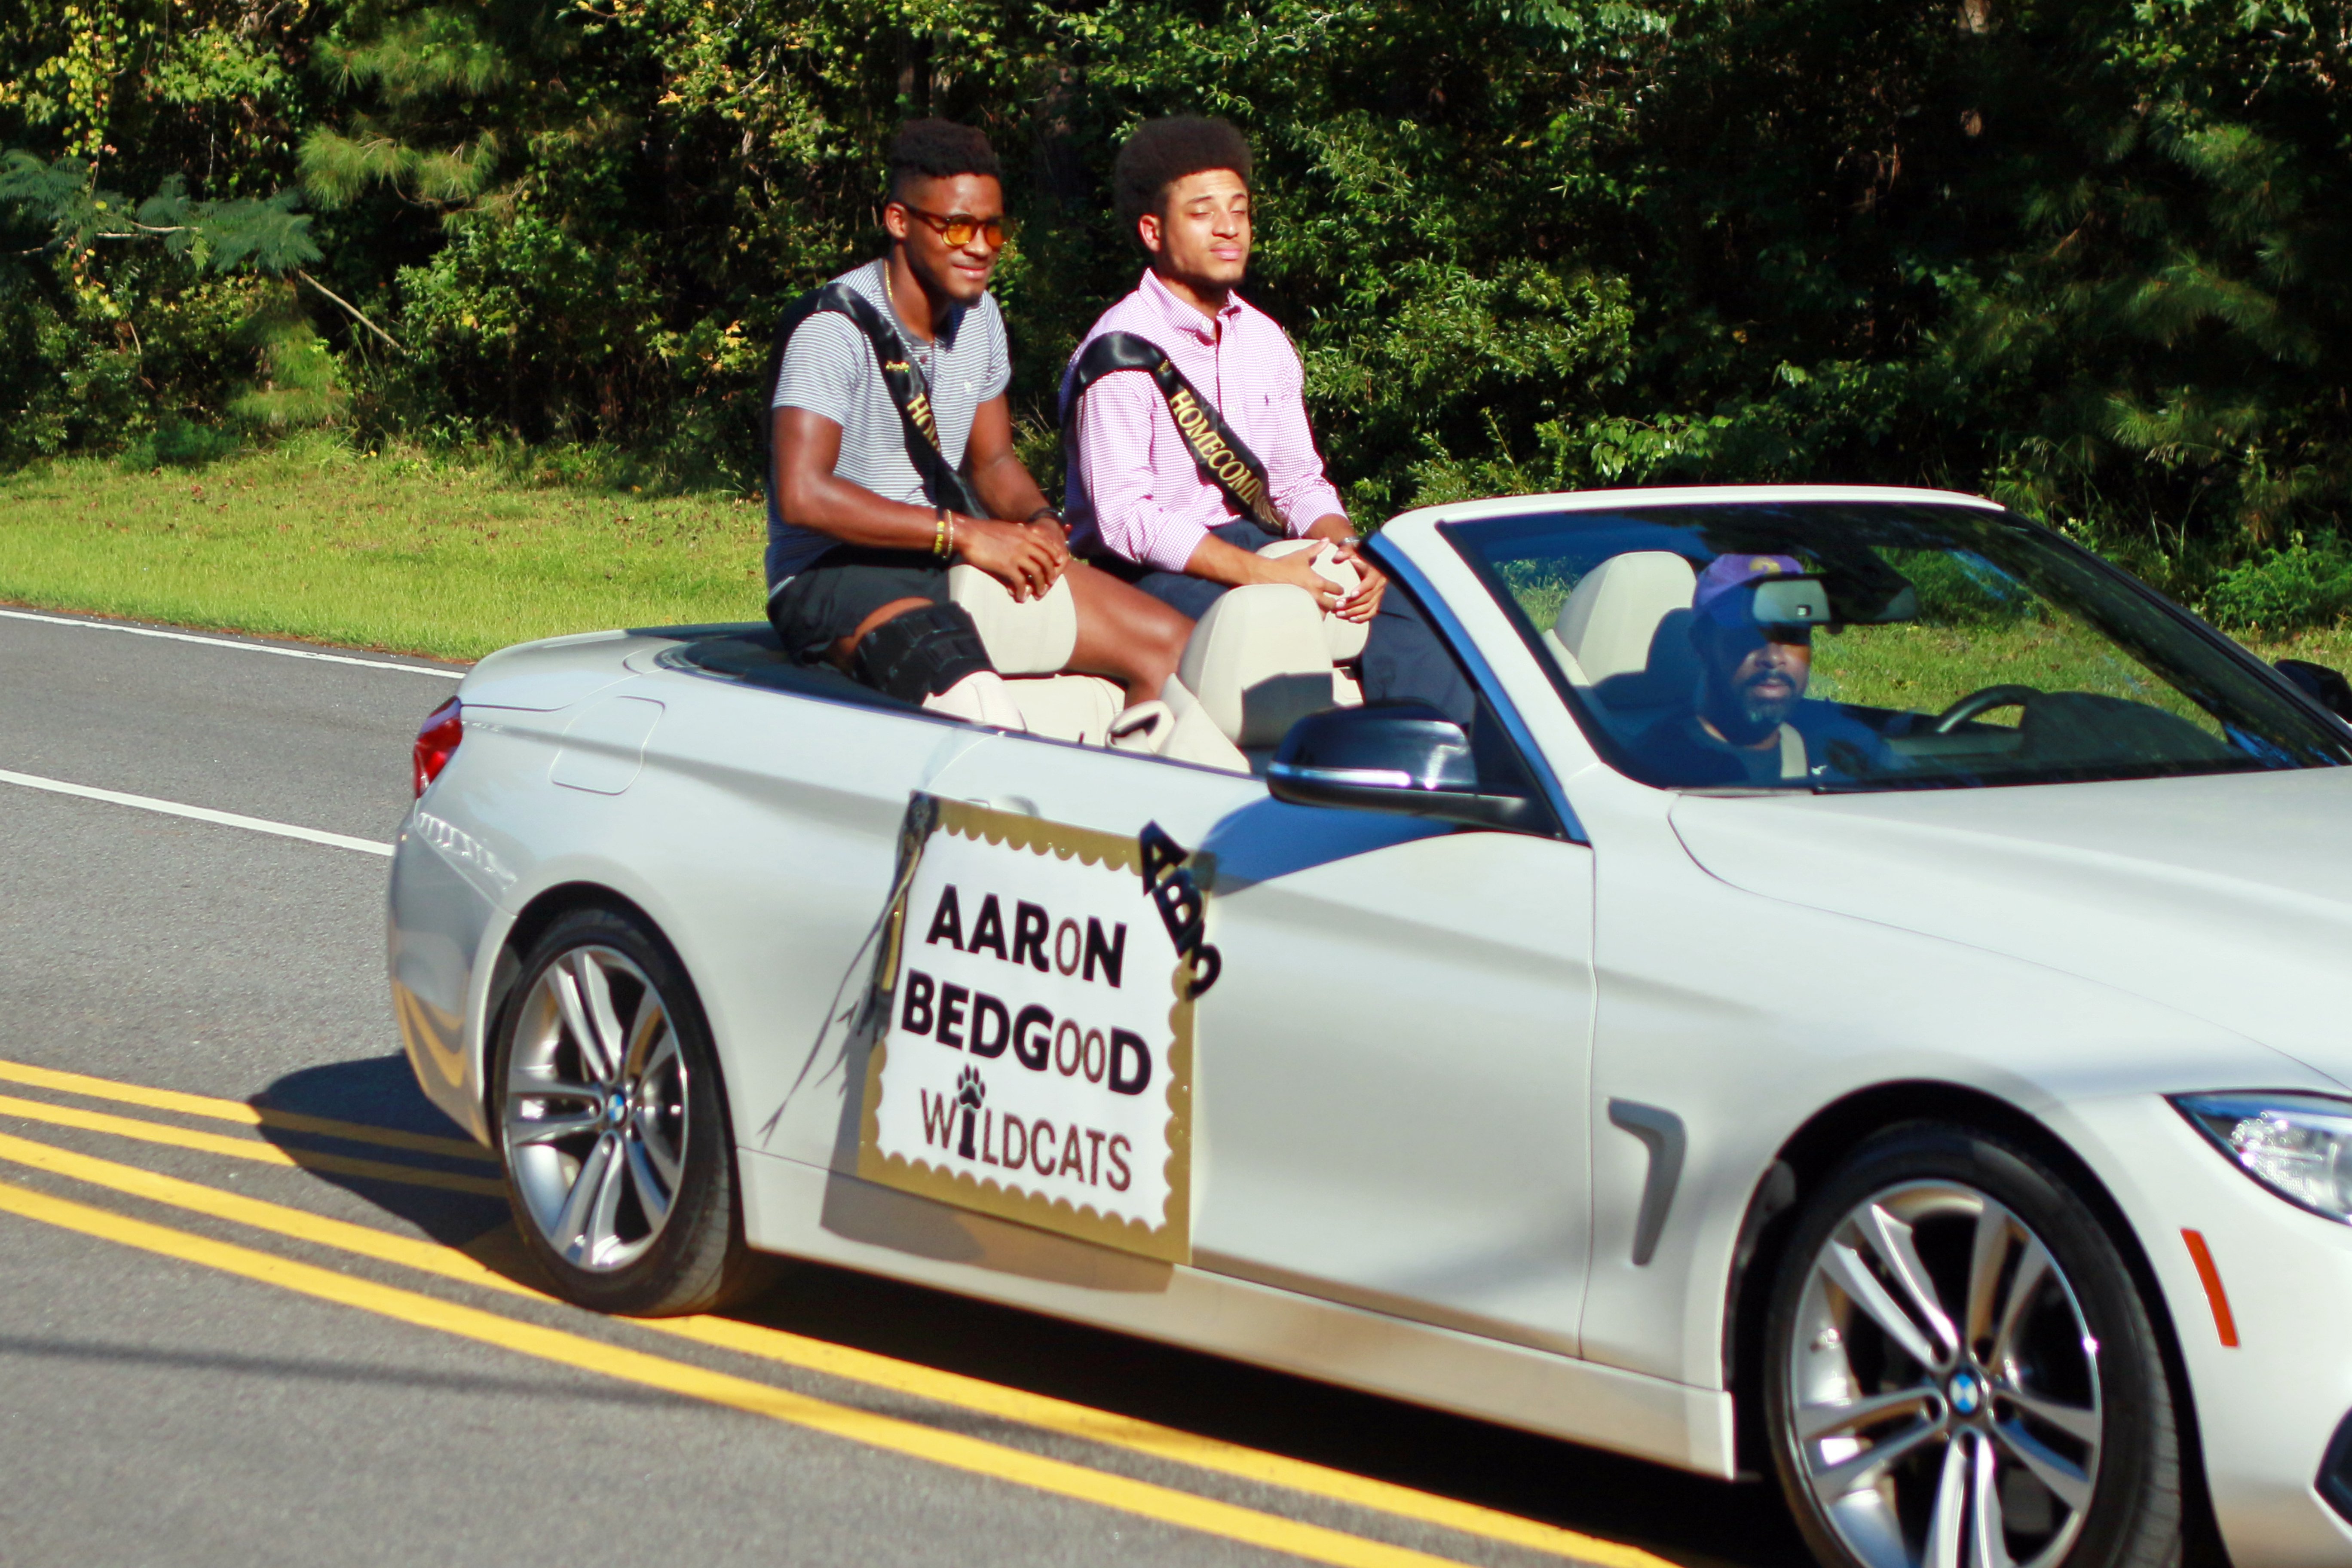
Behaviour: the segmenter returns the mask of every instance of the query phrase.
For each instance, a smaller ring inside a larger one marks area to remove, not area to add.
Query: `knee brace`
[[[860,682],[902,700],[914,703],[944,691],[971,675],[994,669],[970,611],[951,603],[940,603],[898,616],[877,627],[858,642],[853,653],[852,673]]]

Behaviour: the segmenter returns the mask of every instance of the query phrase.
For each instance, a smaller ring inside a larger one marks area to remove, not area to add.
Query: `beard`
[[[1795,709],[1802,689],[1783,671],[1766,670],[1734,684],[1727,692],[1710,673],[1706,717],[1726,740],[1735,745],[1755,745],[1777,729]]]

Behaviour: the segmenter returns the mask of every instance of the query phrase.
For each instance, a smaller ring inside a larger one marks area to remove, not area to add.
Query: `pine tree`
[[[202,201],[189,197],[180,175],[167,176],[155,193],[138,204],[97,184],[97,165],[69,156],[47,163],[19,149],[0,154],[0,230],[47,235],[40,242],[22,247],[0,264],[0,295],[35,281],[43,264],[79,275],[109,242],[155,245],[201,276],[247,275],[257,281],[239,339],[257,354],[262,380],[231,397],[225,411],[240,421],[278,428],[327,422],[345,403],[333,357],[294,297],[298,279],[326,294],[304,267],[321,258],[299,191],[282,191],[269,197]]]

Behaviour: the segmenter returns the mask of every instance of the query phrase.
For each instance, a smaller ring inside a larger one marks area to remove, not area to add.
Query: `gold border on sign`
[[[1189,1231],[1193,1003],[1186,997],[1191,968],[1180,958],[1171,975],[1170,1041],[1165,1050],[1169,1197],[1164,1226],[1155,1227],[1061,1199],[1019,1192],[998,1182],[878,1150],[878,1107],[887,1048],[888,1012],[869,1052],[861,1121],[857,1174],[863,1179],[962,1208],[1173,1264],[1191,1262]],[[931,819],[910,850],[917,861],[936,831],[1140,875],[1141,853],[1135,838],[919,794],[910,801],[908,822],[913,830],[927,811]],[[900,889],[889,918],[893,936],[875,984],[886,1008],[894,1006],[903,924],[913,878],[912,862],[901,871]]]

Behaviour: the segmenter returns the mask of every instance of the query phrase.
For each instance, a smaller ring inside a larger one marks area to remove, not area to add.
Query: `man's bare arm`
[[[930,508],[888,500],[835,474],[843,432],[839,424],[810,410],[787,406],[772,410],[773,456],[771,479],[783,520],[851,544],[930,553],[937,537],[937,519]],[[957,554],[1004,582],[1020,598],[1045,592],[1058,575],[1066,553],[1020,525],[958,516],[955,521]]]
[[[1316,552],[1301,551],[1277,557],[1262,556],[1209,535],[1202,538],[1187,559],[1185,574],[1234,586],[1280,582],[1305,589],[1313,596],[1318,608],[1328,611],[1339,605],[1337,586],[1310,567]]]
[[[1013,442],[1008,399],[1001,394],[978,406],[966,447],[964,471],[976,495],[995,518],[1022,521],[1050,507],[1043,492],[1020,459]]]
[[[854,545],[929,551],[935,538],[936,520],[931,509],[892,501],[837,476],[834,470],[839,458],[843,429],[839,423],[807,409],[786,406],[772,410],[772,468],[771,479],[783,520]]]

